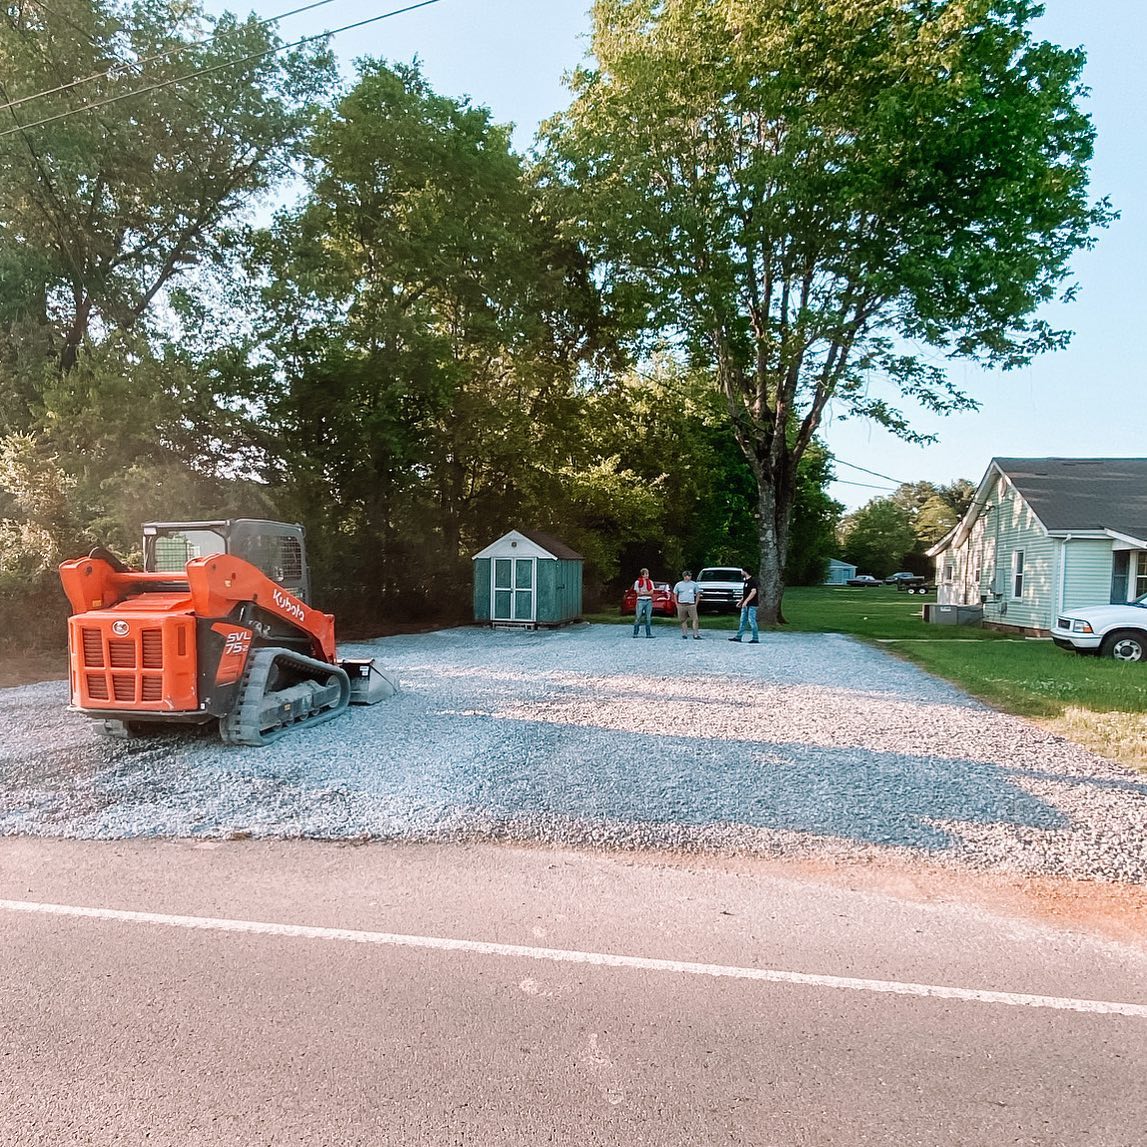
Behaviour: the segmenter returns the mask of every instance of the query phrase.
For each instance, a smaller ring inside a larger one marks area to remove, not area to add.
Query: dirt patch
[[[760,872],[784,878],[808,879],[854,890],[875,892],[918,903],[948,902],[975,905],[1002,916],[1040,921],[1061,929],[1118,941],[1147,951],[1147,886],[1047,877],[1030,877],[962,871],[926,864],[909,867],[891,863],[873,862],[860,864],[803,858],[789,860],[743,857],[703,857],[664,853],[647,855],[648,861],[669,866]]]
[[[915,872],[889,872],[873,867],[835,874],[835,883],[878,891],[915,901],[955,901],[973,903],[1000,914],[1044,921],[1064,930],[1094,934],[1147,949],[1147,887],[1051,877],[1010,877],[999,874],[963,873],[931,868]]]

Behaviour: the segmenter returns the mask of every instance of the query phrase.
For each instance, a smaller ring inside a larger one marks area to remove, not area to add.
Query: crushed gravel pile
[[[0,834],[109,838],[266,836],[424,840],[499,839],[632,848],[649,847],[853,857],[899,854],[1012,871],[1147,883],[1147,776],[1096,757],[1021,720],[997,713],[883,652],[835,635],[764,635],[759,646],[731,644],[712,632],[702,642],[682,641],[667,627],[651,642],[620,626],[583,626],[541,633],[458,629],[343,647],[345,656],[374,656],[400,676],[399,696],[260,749],[226,747],[208,733],[169,732],[125,743],[104,739],[89,720],[66,712],[66,685],[50,683],[0,691]]]

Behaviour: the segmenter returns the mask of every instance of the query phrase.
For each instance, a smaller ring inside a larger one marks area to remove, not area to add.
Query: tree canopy
[[[609,302],[636,330],[674,339],[692,358],[713,368],[726,398],[731,429],[757,479],[763,613],[778,617],[798,465],[828,410],[874,418],[903,436],[920,438],[897,399],[942,412],[973,406],[934,358],[934,351],[1010,367],[1063,344],[1067,335],[1050,327],[1039,308],[1069,289],[1069,259],[1109,217],[1108,205],[1089,201],[1087,173],[1094,130],[1080,106],[1082,53],[1035,40],[1029,28],[1039,6],[1021,0],[596,0],[593,11],[592,61],[572,76],[573,105],[547,128],[549,181],[573,232],[599,262]]]

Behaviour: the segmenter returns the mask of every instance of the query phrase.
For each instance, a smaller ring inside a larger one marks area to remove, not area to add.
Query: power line
[[[385,19],[439,3],[441,0],[421,0],[415,3],[362,20],[256,53],[198,70],[187,74],[88,104],[17,127],[0,131],[0,139],[13,134],[62,120],[88,111],[92,111],[132,97],[163,89],[229,68],[238,67],[310,43],[373,24]]]
[[[840,479],[834,479],[832,483],[859,487],[868,489],[872,489],[888,491],[894,491],[895,487],[882,486]]]
[[[0,105],[0,111],[9,110],[38,99],[68,91],[99,79],[112,78],[123,68],[129,68],[139,74],[146,65],[178,54],[194,47],[202,47],[221,39],[233,37],[241,31],[265,27],[296,15],[328,5],[336,0],[315,0],[315,2],[237,29],[227,34],[217,33],[200,41],[185,44],[133,61],[119,60],[105,71],[67,82],[59,86],[12,100]],[[40,0],[32,0],[41,10],[73,28],[94,44],[98,43],[88,32],[64,14],[55,12]]]
[[[878,477],[894,483],[897,485],[907,485],[908,483],[902,480],[849,463],[834,456],[833,461],[836,463],[872,476]]]

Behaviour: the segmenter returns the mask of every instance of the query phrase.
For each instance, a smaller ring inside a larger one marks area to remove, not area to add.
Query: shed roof
[[[550,553],[556,558],[563,560],[584,560],[584,557],[554,536],[544,532],[531,530],[519,530],[521,534]]]
[[[1147,538],[1147,458],[996,458],[992,461],[1009,479],[1048,531],[1110,530],[1139,539]]]
[[[542,531],[512,529],[471,557],[475,560],[499,556],[509,556],[511,550],[507,547],[514,547],[521,556],[547,559],[584,561],[584,557],[553,536]]]

